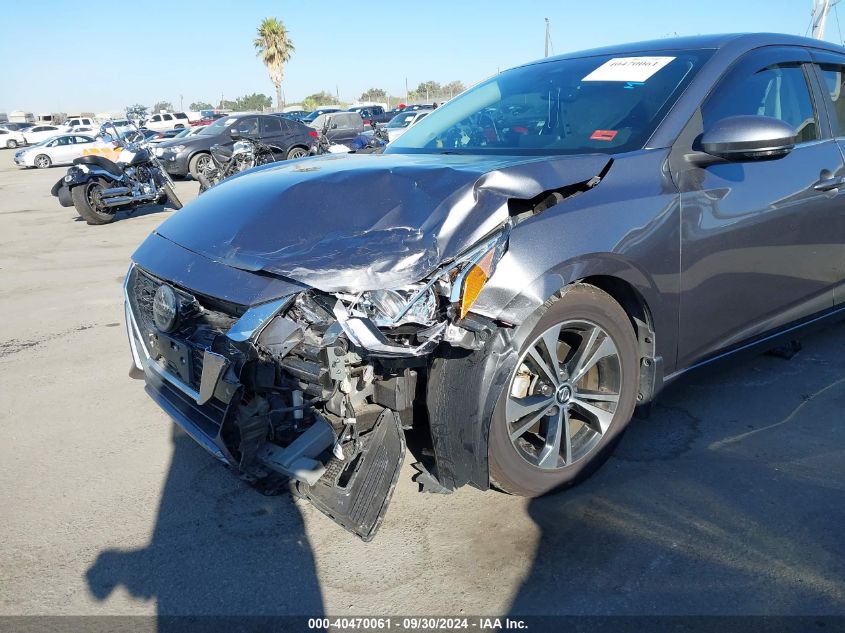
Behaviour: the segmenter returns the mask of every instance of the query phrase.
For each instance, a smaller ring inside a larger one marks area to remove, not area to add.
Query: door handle
[[[817,191],[830,191],[845,186],[845,178],[839,177],[833,177],[831,178],[825,178],[815,183],[812,187]]]

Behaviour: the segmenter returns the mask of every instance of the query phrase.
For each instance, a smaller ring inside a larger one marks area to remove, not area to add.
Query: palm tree
[[[291,55],[295,49],[283,22],[274,17],[264,19],[259,26],[257,32],[258,37],[254,40],[254,45],[257,50],[257,56],[261,57],[268,70],[272,82],[276,90],[277,105],[280,110],[283,106],[283,100],[281,86],[284,75],[284,64],[289,61]]]

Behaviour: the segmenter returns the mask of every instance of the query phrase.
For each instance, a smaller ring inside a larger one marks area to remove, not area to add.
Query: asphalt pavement
[[[594,477],[574,490],[534,501],[466,488],[448,496],[418,493],[407,459],[382,530],[371,543],[362,543],[308,505],[285,496],[264,497],[233,475],[181,433],[145,394],[142,383],[128,377],[130,359],[124,326],[121,284],[134,248],[174,212],[159,207],[121,217],[110,226],[88,226],[48,194],[65,169],[19,170],[11,166],[11,150],[0,150],[0,551],[0,614],[252,614],[349,615],[574,614],[845,615],[845,326],[839,324],[803,339],[803,349],[792,361],[765,355],[681,380],[666,391],[650,418],[633,422],[616,453]],[[176,189],[184,201],[194,197],[198,184],[181,180]]]

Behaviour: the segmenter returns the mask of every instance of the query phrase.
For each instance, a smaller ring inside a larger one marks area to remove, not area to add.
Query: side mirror
[[[338,128],[338,124],[336,123],[332,123],[331,125],[331,129],[336,129]]]
[[[242,136],[238,130],[234,129],[230,129],[229,132],[230,137],[234,140],[238,140],[242,138]]]
[[[797,133],[792,126],[778,119],[757,115],[729,116],[719,121],[703,134],[700,141],[700,149],[707,154],[729,161],[747,161],[779,159],[787,155],[795,146]]]

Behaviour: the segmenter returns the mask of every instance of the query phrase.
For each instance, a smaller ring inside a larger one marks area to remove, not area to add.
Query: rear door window
[[[261,119],[262,135],[271,136],[276,136],[282,134],[282,124],[280,119],[275,117],[267,117]]]
[[[845,59],[842,64],[834,64],[824,63],[820,65],[824,94],[830,99],[827,103],[833,134],[838,137],[845,136]]]

